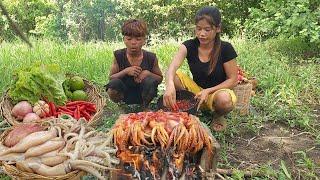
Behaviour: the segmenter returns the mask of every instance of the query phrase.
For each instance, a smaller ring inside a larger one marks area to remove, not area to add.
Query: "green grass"
[[[305,131],[308,131],[319,138],[319,125],[313,113],[313,108],[320,104],[320,81],[318,57],[313,57],[313,59],[303,59],[303,56],[292,58],[292,54],[288,53],[288,50],[284,51],[281,47],[282,40],[273,39],[265,42],[251,41],[240,39],[233,39],[232,42],[238,54],[237,62],[252,76],[256,76],[259,82],[257,91],[257,95],[253,97],[251,102],[253,110],[251,114],[247,116],[239,116],[235,113],[229,114],[229,127],[227,131],[223,133],[214,133],[214,136],[218,139],[222,146],[221,158],[223,163],[221,166],[236,168],[227,161],[226,154],[226,147],[230,146],[233,137],[239,136],[243,130],[256,135],[264,122],[268,122],[283,123],[289,126],[299,128]],[[0,75],[1,79],[0,84],[1,94],[12,84],[14,70],[21,67],[32,65],[34,61],[40,60],[44,63],[57,63],[67,72],[71,72],[82,76],[91,81],[95,82],[102,90],[108,79],[109,69],[113,59],[113,51],[124,46],[122,43],[89,43],[63,44],[47,40],[41,40],[37,41],[33,41],[34,48],[30,49],[24,44],[18,42],[14,43],[4,43],[0,44]],[[179,43],[175,42],[166,42],[145,48],[156,53],[160,63],[161,69],[165,72],[174,54],[179,47]],[[111,126],[119,114],[123,112],[121,108],[112,102],[108,102],[105,110],[116,112],[112,114],[107,114],[103,117],[105,122],[100,128],[102,130]],[[313,175],[314,168],[311,160],[304,156],[301,161],[297,162],[300,166],[304,165],[309,170],[309,174]],[[280,177],[279,173],[275,173],[266,163],[265,167],[260,167],[260,171],[272,171],[265,176]],[[181,68],[185,73],[189,70],[185,62]],[[164,86],[162,83],[159,88],[159,94],[163,94]],[[210,117],[204,115],[200,116],[202,120],[208,120]],[[240,171],[236,176],[241,177],[242,173]],[[286,41],[284,45],[291,44]]]

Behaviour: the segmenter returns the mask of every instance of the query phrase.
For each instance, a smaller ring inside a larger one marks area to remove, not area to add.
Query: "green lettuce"
[[[44,100],[48,101],[53,102],[58,105],[63,105],[67,102],[67,98],[62,85],[66,78],[64,73],[58,65],[54,64],[45,65],[40,63],[36,63],[31,67],[24,68],[18,69],[15,73],[15,79],[9,91],[9,95],[13,102],[16,103],[25,100],[33,104],[39,100]]]

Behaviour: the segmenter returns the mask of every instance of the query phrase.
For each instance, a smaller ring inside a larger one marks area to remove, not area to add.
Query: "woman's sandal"
[[[225,130],[227,126],[227,119],[226,119],[222,116],[219,117],[214,119],[213,119],[210,125],[211,129],[217,132],[220,132]]]

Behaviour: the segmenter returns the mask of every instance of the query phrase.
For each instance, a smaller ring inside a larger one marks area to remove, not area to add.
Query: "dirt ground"
[[[320,173],[319,169],[320,165],[320,147],[316,144],[315,139],[309,132],[302,132],[296,129],[291,129],[286,126],[277,124],[270,123],[264,125],[262,129],[258,135],[247,134],[244,132],[242,136],[228,141],[235,146],[227,147],[228,161],[234,166],[238,166],[238,169],[247,170],[251,170],[266,164],[270,165],[277,170],[282,159],[285,163],[287,168],[293,172],[292,176],[295,177],[299,172],[304,170],[298,165],[297,161],[303,157],[298,151],[302,151],[306,152],[308,158],[312,159],[316,167],[317,167],[316,172],[320,178]]]

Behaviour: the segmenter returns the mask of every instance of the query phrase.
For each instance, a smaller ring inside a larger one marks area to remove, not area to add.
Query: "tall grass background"
[[[253,106],[258,113],[263,115],[263,120],[283,121],[288,123],[293,126],[297,125],[304,128],[308,128],[312,126],[312,106],[320,103],[320,76],[318,72],[319,68],[319,64],[317,59],[310,62],[300,57],[295,58],[289,53],[290,49],[287,40],[271,40],[264,42],[244,40],[245,39],[230,39],[239,55],[237,59],[238,64],[245,69],[250,76],[254,76],[258,79],[259,83],[257,94],[253,99]],[[32,65],[35,61],[41,61],[44,63],[55,63],[60,65],[65,71],[80,75],[96,83],[97,85],[102,87],[108,80],[109,69],[113,61],[113,50],[125,47],[121,42],[85,43],[65,44],[47,40],[32,41],[35,47],[31,49],[22,43],[2,43],[0,46],[0,61],[1,77],[0,86],[2,94],[8,88],[13,81],[13,75],[15,70],[19,68]],[[145,49],[156,52],[162,71],[165,72],[174,54],[179,47],[180,43],[173,41],[168,41],[145,47]],[[188,72],[188,68],[185,62],[181,68],[184,72]],[[282,42],[288,50],[280,49]],[[163,92],[164,87],[162,83],[160,87],[160,92]],[[294,46],[296,50],[299,48],[295,40]],[[306,45],[300,44],[302,52]],[[293,62],[305,62],[297,64]]]
[[[234,112],[228,117],[229,127],[224,133],[213,133],[222,145],[222,159],[226,158],[226,150],[225,148],[228,144],[228,139],[239,135],[243,129],[248,132],[257,133],[264,122],[281,123],[307,131],[317,137],[317,143],[320,144],[320,138],[319,131],[320,127],[318,118],[314,112],[314,109],[319,109],[320,99],[320,70],[319,50],[313,50],[309,51],[308,44],[296,40],[281,39],[273,39],[263,42],[256,40],[234,39],[228,39],[234,46],[238,54],[237,61],[240,65],[249,75],[257,78],[259,83],[256,91],[256,95],[252,97],[251,104],[251,113],[246,116],[239,116]],[[124,47],[123,43],[119,42],[103,42],[66,44],[48,40],[32,40],[34,47],[31,49],[21,42],[8,43],[4,42],[0,45],[0,82],[1,96],[9,88],[14,79],[14,71],[22,67],[32,66],[35,61],[41,61],[44,63],[54,63],[59,64],[64,71],[70,73],[77,74],[95,83],[103,92],[103,87],[108,81],[108,76],[111,65],[113,61],[113,51]],[[163,73],[167,70],[172,58],[179,47],[181,42],[177,42],[172,41],[160,42],[144,48],[156,53]],[[103,128],[109,128],[121,112],[118,105],[108,101],[106,109],[112,112],[105,116]],[[185,61],[181,68],[184,72],[188,72],[188,67]],[[159,94],[162,94],[164,90],[164,82],[159,86]],[[314,55],[310,57],[304,56],[304,52]],[[223,166],[232,166],[226,162]],[[203,119],[211,117],[200,117]]]

